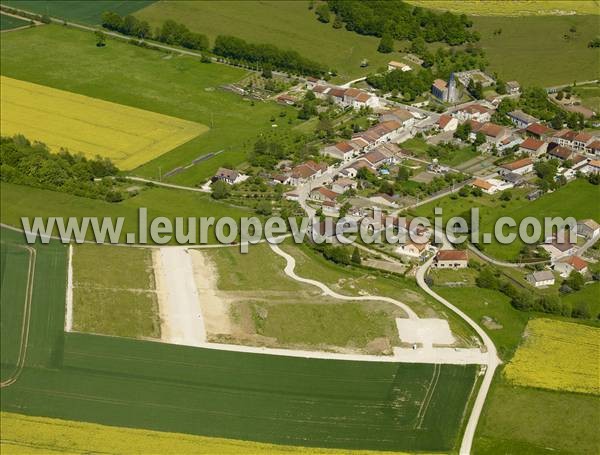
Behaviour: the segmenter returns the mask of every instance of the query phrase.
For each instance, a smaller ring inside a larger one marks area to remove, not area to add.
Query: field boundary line
[[[25,364],[28,342],[31,314],[31,306],[32,302],[34,278],[37,253],[35,249],[29,246],[20,245],[16,245],[17,247],[26,249],[29,253],[28,275],[23,317],[22,324],[21,337],[17,362],[15,369],[8,378],[0,383],[0,388],[8,387],[17,381],[22,371]]]
[[[428,387],[422,404],[417,415],[418,422],[414,428],[417,429],[421,429],[426,414],[433,395],[437,386],[438,381],[441,373],[441,364],[434,364],[434,369],[430,383]]]

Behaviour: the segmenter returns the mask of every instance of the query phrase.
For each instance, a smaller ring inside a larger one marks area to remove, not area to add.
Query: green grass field
[[[4,14],[0,14],[0,29],[2,31],[30,25],[29,21],[19,19],[15,17]]]
[[[130,14],[153,3],[153,0],[105,0],[83,1],[55,0],[8,0],[3,2],[5,5],[33,12],[39,14],[48,14],[50,16],[86,24],[97,25],[101,23],[101,14],[108,10],[116,12],[123,16]]]
[[[579,14],[600,14],[598,0],[592,0],[513,0],[509,1],[503,0],[437,0],[433,1],[429,0],[406,0],[410,3],[421,7],[444,10],[448,10],[454,13],[463,13],[469,15],[492,16],[553,15],[560,15],[576,13]]]
[[[139,11],[135,15],[150,22],[154,26],[159,25],[166,19],[172,19],[186,24],[190,29],[207,35],[212,43],[218,34],[233,35],[254,43],[268,43],[284,48],[295,50],[305,57],[319,62],[338,71],[340,79],[345,81],[362,76],[400,57],[399,53],[383,54],[377,52],[379,38],[359,35],[341,28],[336,30],[332,26],[333,19],[328,25],[318,21],[314,12],[308,9],[309,1],[227,1],[179,2],[159,1]],[[366,58],[370,63],[369,68],[360,68],[361,61]]]
[[[598,79],[600,75],[598,62],[600,58],[600,49],[591,49],[587,47],[588,42],[598,35],[598,16],[576,16],[485,17],[473,17],[475,30],[481,33],[481,45],[486,51],[490,63],[489,70],[496,73],[504,80],[518,80],[523,86],[540,86],[544,87]],[[502,29],[501,35],[494,35],[494,30]],[[569,31],[572,25],[577,30],[573,33]],[[556,64],[567,59],[569,64]],[[564,39],[565,34],[570,38]]]
[[[243,70],[219,64],[204,64],[192,57],[171,56],[162,52],[147,50],[116,40],[109,40],[106,47],[97,49],[93,33],[52,25],[6,34],[1,41],[2,63],[2,75],[84,95],[204,124],[211,128],[208,132],[182,145],[135,170],[134,173],[155,179],[180,166],[187,166],[198,157],[223,150],[224,152],[186,170],[170,179],[177,183],[194,185],[211,176],[224,163],[236,165],[245,161],[247,153],[259,133],[272,129],[270,118],[277,117],[282,110],[292,110],[269,102],[257,102],[253,105],[238,95],[220,90],[219,86],[239,81],[248,73]],[[286,120],[278,128],[283,129],[290,127]],[[21,51],[28,48],[27,56]],[[79,64],[73,65],[75,59]]]
[[[593,455],[597,454],[600,441],[597,424],[600,420],[600,409],[597,397],[572,393],[547,391],[508,385],[497,375],[483,412],[474,443],[474,453],[488,455],[501,453],[528,454],[564,454]]]
[[[73,330],[81,332],[130,337],[150,338],[160,338],[160,324],[158,306],[152,263],[152,252],[148,249],[86,244],[75,246],[73,256]]]
[[[431,217],[435,207],[441,207],[443,211],[443,218],[444,222],[454,216],[462,216],[469,220],[470,216],[469,211],[473,206],[480,209],[480,233],[488,232],[493,234],[495,221],[504,216],[510,216],[518,223],[525,218],[531,216],[541,219],[545,217],[567,217],[571,216],[577,219],[591,218],[600,221],[600,208],[596,202],[600,194],[600,188],[589,183],[585,180],[579,179],[571,182],[553,193],[531,202],[524,197],[528,191],[522,190],[512,190],[513,199],[507,202],[499,200],[499,195],[476,197],[471,196],[464,198],[460,197],[456,199],[445,197],[419,207],[415,212],[419,216]],[[506,245],[495,242],[484,245],[485,253],[502,260],[514,261],[518,259],[519,253],[524,244],[518,237],[513,243]],[[517,232],[516,228],[505,228],[505,233]]]
[[[577,86],[574,91],[577,96],[581,98],[581,104],[592,109],[597,113],[600,112],[600,82],[595,84]]]
[[[125,242],[126,232],[138,233],[139,229],[138,224],[138,208],[147,208],[149,221],[154,217],[165,216],[172,220],[176,217],[193,217],[212,216],[216,218],[229,216],[235,219],[252,214],[248,211],[215,201],[208,195],[201,193],[157,187],[146,189],[136,196],[119,203],[110,203],[100,200],[74,196],[64,193],[5,183],[1,183],[0,199],[2,203],[0,209],[0,220],[6,224],[21,227],[21,217],[75,217],[110,217],[114,219],[124,217],[123,230],[120,241]],[[215,244],[214,228],[209,228],[207,241]],[[92,239],[91,230],[87,238]]]

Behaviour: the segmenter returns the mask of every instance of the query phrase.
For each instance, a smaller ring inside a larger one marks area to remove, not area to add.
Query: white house
[[[419,257],[427,251],[428,244],[427,242],[423,243],[418,243],[409,241],[396,248],[396,253],[399,254],[417,258]]]
[[[485,180],[479,178],[475,178],[471,184],[473,187],[480,188],[484,193],[489,194],[494,194],[498,192],[515,187],[512,183],[492,178]]]
[[[437,123],[438,127],[441,131],[448,132],[455,131],[458,126],[458,119],[446,114],[442,114]]]
[[[453,116],[458,119],[461,123],[466,121],[473,120],[483,123],[491,121],[491,110],[479,104],[471,104],[452,113]]]
[[[399,62],[395,61],[392,61],[388,62],[388,71],[399,70],[403,72],[411,71],[412,69],[409,65]]]
[[[554,263],[554,270],[560,274],[564,278],[568,277],[570,273],[574,271],[583,274],[587,273],[588,269],[588,263],[584,260],[577,256],[568,256],[568,257],[560,259]]]
[[[577,220],[577,234],[585,237],[589,239],[594,238],[600,235],[600,225],[595,220],[591,219],[586,219],[582,220]]]
[[[524,175],[533,171],[533,161],[529,158],[525,158],[512,162],[503,164],[498,167],[500,167],[499,174],[504,175],[511,173],[515,173],[520,175]]]
[[[536,271],[531,274],[527,275],[527,281],[535,287],[539,287],[552,286],[555,282],[555,278],[553,273],[547,269],[543,271]]]
[[[462,250],[439,250],[436,255],[433,262],[433,267],[438,268],[453,268],[451,269],[466,268],[468,265],[468,255],[466,251]]]
[[[519,128],[525,128],[534,123],[538,122],[539,120],[531,115],[527,114],[521,110],[516,110],[510,112],[507,114],[510,120]]]
[[[415,118],[413,114],[409,111],[401,108],[397,108],[389,111],[387,111],[381,114],[380,118],[380,122],[395,121],[399,122],[404,128],[411,128],[415,122]]]
[[[310,190],[309,198],[313,200],[319,201],[323,201],[335,202],[340,195],[340,194],[325,187],[319,186],[321,187],[314,188],[311,192]]]
[[[547,149],[548,144],[546,142],[533,138],[529,137],[524,140],[519,146],[519,152],[533,157],[537,157],[545,153]]]
[[[228,184],[232,185],[241,182],[247,178],[247,176],[236,171],[224,168],[219,168],[215,174],[212,178],[213,182],[219,180],[223,181]]]
[[[344,161],[349,161],[355,156],[356,150],[349,141],[344,141],[325,147],[321,152],[322,154]]]
[[[335,180],[332,185],[332,189],[334,192],[342,194],[349,190],[357,188],[357,182],[349,178],[340,178]]]

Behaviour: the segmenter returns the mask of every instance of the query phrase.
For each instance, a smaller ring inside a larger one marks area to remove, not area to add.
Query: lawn
[[[254,43],[269,43],[285,49],[295,50],[305,57],[320,62],[338,71],[339,79],[346,81],[362,76],[387,65],[387,61],[400,59],[400,53],[382,54],[377,52],[379,38],[359,35],[341,28],[336,30],[332,27],[333,20],[327,24],[319,22],[313,10],[308,9],[309,1],[214,1],[192,2],[160,1],[135,13],[138,18],[146,20],[153,26],[158,26],[166,19],[172,19],[185,24],[191,29],[207,35],[212,43],[217,35],[233,35]],[[361,61],[366,58],[370,64],[368,68],[361,68]]]
[[[597,79],[600,75],[598,63],[600,56],[600,49],[587,48],[587,43],[598,35],[598,16],[578,16],[473,17],[474,27],[481,35],[481,45],[485,50],[490,63],[489,72],[497,72],[502,80],[517,80],[524,86],[540,86],[545,87]],[[556,62],[568,58],[569,64],[557,65]],[[498,29],[502,30],[501,34],[494,34]],[[575,28],[575,32],[570,31],[571,26]],[[597,3],[594,8],[598,11]]]
[[[286,109],[291,116],[292,108],[283,107],[271,102],[251,102],[235,94],[220,90],[220,86],[238,81],[248,73],[244,70],[217,64],[203,64],[197,58],[173,55],[145,49],[115,40],[108,40],[106,47],[97,48],[94,34],[66,27],[51,25],[3,35],[1,43],[2,61],[2,75],[94,98],[158,113],[206,125],[211,129],[207,132],[135,170],[135,174],[156,179],[177,168],[188,166],[198,157],[223,150],[221,154],[189,167],[170,179],[177,183],[194,185],[213,175],[217,168],[227,163],[232,166],[243,163],[258,134],[272,129],[270,119]],[[284,121],[278,128],[284,129],[299,123],[295,121],[290,126]]]
[[[513,358],[504,371],[507,381],[515,385],[535,387],[545,389],[593,394],[600,394],[600,386],[598,381],[600,376],[600,329],[579,324],[547,319],[534,319],[528,323],[525,333],[524,340]]]
[[[511,190],[513,197],[511,201],[501,201],[498,195],[477,197],[469,196],[464,198],[460,197],[453,199],[449,196],[433,201],[420,207],[414,211],[418,216],[433,217],[434,207],[441,207],[443,211],[443,217],[444,223],[452,217],[457,216],[463,216],[470,221],[470,208],[479,208],[480,214],[480,233],[494,233],[494,227],[497,220],[501,217],[510,216],[518,223],[525,218],[531,216],[541,220],[545,217],[573,217],[578,220],[589,218],[600,220],[600,207],[596,202],[600,194],[600,187],[593,185],[582,179],[578,179],[569,183],[556,191],[531,202],[525,198],[527,190]],[[518,237],[513,243],[505,245],[495,241],[489,244],[480,244],[486,253],[498,259],[510,261],[516,261],[524,244]],[[504,228],[505,234],[518,233],[518,228]]]
[[[85,244],[75,246],[73,256],[73,331],[139,338],[160,338],[160,323],[152,260],[152,251],[148,249],[101,245]]]
[[[497,375],[487,400],[474,442],[473,453],[488,455],[501,453],[506,454],[548,454],[597,455],[600,439],[597,424],[600,420],[600,408],[598,404],[598,397],[573,393],[548,391],[508,385]]]
[[[428,0],[408,0],[406,2],[423,7],[442,10],[447,10],[457,14],[460,13],[471,15],[484,16],[493,16],[560,15],[576,13],[579,14],[600,14],[598,10],[598,2],[593,0],[512,0],[509,2],[503,0],[438,0],[434,1]]]
[[[81,1],[65,0],[4,0],[3,4],[13,7],[33,12],[39,14],[47,14],[53,17],[94,25],[100,24],[101,20],[101,14],[108,10],[116,12],[123,16],[130,14],[153,3],[153,0],[96,0],[92,1],[86,0]]]
[[[125,242],[127,233],[135,233],[137,238],[139,229],[138,212],[140,208],[146,208],[148,212],[148,229],[153,218],[163,216],[173,220],[177,217],[213,217],[218,218],[228,216],[237,219],[243,216],[253,215],[244,209],[215,201],[208,195],[196,192],[156,187],[146,189],[136,196],[117,203],[110,203],[100,200],[75,196],[69,194],[6,183],[0,183],[0,220],[4,223],[22,228],[21,217],[35,218],[39,216],[45,219],[49,217],[75,217],[79,219],[83,217],[108,217],[114,220],[119,217],[124,217],[123,229],[120,241]],[[215,243],[214,226],[208,229],[207,243]],[[86,239],[93,239],[91,228]],[[148,235],[148,242],[152,241]]]
[[[4,14],[0,14],[0,29],[2,31],[30,25],[28,21]]]
[[[597,113],[600,112],[600,83],[578,86],[574,89],[574,93],[581,98],[581,104],[591,109]]]
[[[75,154],[80,153],[91,158],[98,156],[109,158],[121,169],[128,170],[135,168],[173,149],[206,132],[209,128],[204,125],[184,120],[47,87],[2,76],[0,80],[2,87],[1,108],[3,113],[1,126],[3,135],[13,136],[20,133],[33,141],[43,142],[52,150],[57,152],[64,148]]]
[[[356,451],[308,448],[292,446],[283,446],[235,440],[188,435],[179,433],[170,433],[94,424],[83,422],[55,419],[3,412],[0,416],[1,424],[1,437],[0,450],[6,454],[27,454],[31,455],[57,453],[111,453],[130,454],[139,453],[139,448],[143,447],[146,453],[185,453],[199,455],[237,455],[241,453],[252,455],[267,453],[271,455],[305,454],[320,455],[385,455],[391,452]],[[398,452],[393,452],[394,455],[403,455]]]

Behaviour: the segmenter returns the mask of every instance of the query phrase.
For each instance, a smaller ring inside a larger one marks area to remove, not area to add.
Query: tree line
[[[33,144],[23,136],[19,135],[12,137],[0,137],[0,181],[52,190],[95,199],[104,199],[110,202],[116,202],[122,199],[122,195],[114,189],[114,183],[112,179],[104,179],[99,182],[93,179],[114,176],[118,173],[118,169],[109,159],[99,157],[89,159],[79,154],[72,154],[65,150],[55,153],[51,153],[45,144],[37,142]]]
[[[371,35],[388,39],[411,40],[420,37],[427,42],[444,42],[452,46],[477,41],[481,38],[477,32],[470,30],[473,24],[465,14],[457,15],[450,12],[437,13],[431,10],[412,6],[401,0],[327,0],[328,8],[336,14],[336,20],[340,21],[345,24],[346,29],[364,35]],[[322,8],[317,15],[321,21],[329,15]]]
[[[178,23],[172,20],[166,20],[161,27],[157,27],[153,33],[148,21],[142,21],[131,15],[123,17],[114,12],[107,11],[102,14],[102,25],[105,29],[116,31],[125,35],[136,37],[142,39],[151,39],[171,45],[178,45],[188,49],[199,50],[207,50],[209,47],[209,41],[206,35],[190,31],[184,24]]]

